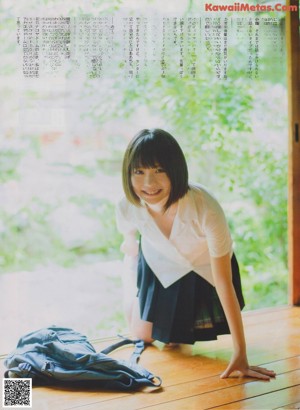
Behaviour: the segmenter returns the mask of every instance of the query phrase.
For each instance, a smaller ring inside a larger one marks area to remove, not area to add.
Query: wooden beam
[[[289,300],[292,305],[300,305],[300,45],[299,22],[299,0],[287,0],[286,4],[288,8],[291,6],[296,7],[296,11],[287,10],[286,17],[287,57],[288,59],[288,80],[289,102],[289,152],[288,203],[288,222],[289,260],[290,284],[290,291]]]

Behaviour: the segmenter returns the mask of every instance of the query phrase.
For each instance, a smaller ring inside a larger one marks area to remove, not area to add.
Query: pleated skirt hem
[[[231,333],[221,304],[215,288],[208,282],[196,273],[192,271],[190,272],[167,288],[165,289],[149,267],[140,249],[138,268],[138,293],[141,319],[152,322],[153,326],[152,337],[156,340],[166,343],[176,343],[193,344],[197,341],[207,341],[217,339],[218,335]],[[245,304],[242,292],[239,268],[234,254],[231,261],[234,288],[239,302],[240,307],[242,310]]]

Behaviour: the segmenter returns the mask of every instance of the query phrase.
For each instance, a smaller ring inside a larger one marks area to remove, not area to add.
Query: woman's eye
[[[156,171],[158,173],[163,173],[166,171],[162,168],[157,168]]]
[[[144,172],[142,170],[138,169],[134,169],[133,172],[135,175],[140,175]]]

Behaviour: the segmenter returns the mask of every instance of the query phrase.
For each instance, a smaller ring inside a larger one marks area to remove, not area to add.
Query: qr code
[[[11,379],[5,378],[7,379],[3,379],[3,408],[32,408],[32,379],[22,378],[15,378]]]

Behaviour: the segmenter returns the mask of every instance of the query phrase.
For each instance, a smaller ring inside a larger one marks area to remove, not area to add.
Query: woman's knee
[[[152,337],[152,323],[140,320],[140,322],[138,323],[133,323],[131,326],[131,330],[130,328],[131,333],[135,338],[143,340],[146,343],[151,343],[155,340]]]

